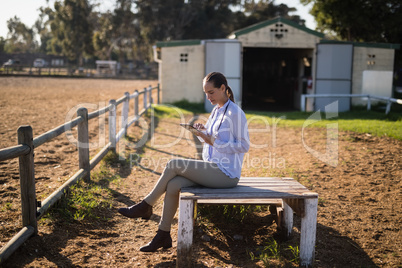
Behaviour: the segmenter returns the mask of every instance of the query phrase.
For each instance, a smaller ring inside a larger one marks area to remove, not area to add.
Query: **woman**
[[[163,211],[157,234],[150,243],[139,249],[145,252],[153,252],[160,248],[169,248],[173,245],[170,234],[171,224],[178,207],[180,190],[183,187],[199,185],[212,188],[229,188],[234,187],[238,184],[244,155],[249,150],[249,138],[246,118],[244,112],[234,102],[233,93],[224,75],[216,71],[207,75],[203,81],[203,89],[208,100],[215,106],[205,126],[199,123],[193,126],[201,131],[196,134],[204,141],[203,154],[203,160],[181,159],[173,159],[168,163],[154,188],[144,199],[141,203],[127,208],[120,208],[118,212],[127,217],[149,219],[152,214],[152,207],[165,192]]]

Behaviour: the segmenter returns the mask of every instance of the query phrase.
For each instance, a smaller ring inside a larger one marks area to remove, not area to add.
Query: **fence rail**
[[[81,179],[88,181],[90,180],[90,172],[104,157],[110,150],[115,151],[117,142],[126,135],[128,127],[137,122],[140,118],[151,106],[153,102],[152,91],[157,89],[157,102],[159,105],[160,95],[160,89],[159,84],[155,87],[149,86],[139,93],[137,89],[133,94],[125,92],[123,97],[116,100],[110,100],[109,105],[91,113],[85,108],[78,108],[76,118],[49,131],[33,139],[31,126],[21,126],[18,130],[18,145],[11,147],[0,149],[0,161],[3,161],[19,157],[20,182],[21,186],[22,230],[18,233],[4,246],[0,249],[0,264],[4,262],[15,250],[33,235],[37,234],[38,230],[37,225],[37,220],[41,218],[59,199],[63,197],[70,187],[75,184]],[[48,142],[54,138],[72,129],[77,126],[77,139],[79,170],[73,175],[66,182],[50,195],[39,205],[36,198],[35,187],[34,162],[34,149]],[[109,112],[108,122],[109,130],[109,141],[90,161],[89,152],[89,144],[88,121],[106,113]],[[116,116],[117,105],[123,104],[121,115],[121,128],[117,131]],[[139,112],[138,103],[139,95],[143,95],[144,102],[143,109]],[[130,119],[129,114],[130,100],[134,99],[134,114]]]
[[[10,147],[3,149],[0,150],[0,161],[3,161],[15,158],[25,154],[29,153],[30,149],[30,147],[26,145],[22,144],[21,144],[11,147]]]
[[[330,97],[341,98],[367,98],[367,110],[371,110],[371,99],[375,99],[388,102],[387,103],[386,109],[385,113],[387,114],[390,112],[392,103],[402,104],[402,99],[398,99],[379,96],[377,96],[366,94],[302,94],[301,97],[301,111],[306,111],[306,99],[309,98],[326,98]]]
[[[53,129],[35,138],[33,142],[34,143],[34,147],[37,148],[43,144],[64,133],[70,130],[76,126],[85,119],[81,118],[83,117],[78,117],[73,120],[68,122]]]

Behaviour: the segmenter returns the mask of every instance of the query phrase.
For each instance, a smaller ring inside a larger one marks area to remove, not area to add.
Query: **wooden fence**
[[[385,113],[387,114],[390,112],[392,103],[402,104],[402,100],[400,99],[391,98],[378,96],[375,96],[367,94],[302,94],[301,97],[301,111],[306,111],[306,99],[309,98],[362,98],[367,98],[367,110],[371,110],[371,100],[378,100],[387,102]]]
[[[0,149],[0,161],[3,161],[19,157],[19,166],[21,193],[22,219],[23,228],[0,250],[0,264],[5,260],[32,235],[36,235],[38,231],[37,222],[47,211],[52,206],[60,199],[71,186],[75,184],[81,179],[88,181],[90,180],[90,172],[102,159],[108,152],[116,150],[116,145],[122,137],[126,135],[128,127],[134,123],[138,122],[140,117],[150,108],[153,102],[152,95],[152,90],[157,90],[157,103],[160,104],[160,86],[144,88],[140,93],[137,89],[133,94],[126,92],[124,96],[117,100],[110,100],[109,105],[96,111],[89,113],[86,108],[78,108],[76,118],[45,133],[33,139],[32,128],[29,126],[20,126],[18,129],[18,145],[11,147]],[[35,188],[34,159],[34,149],[40,146],[67,131],[69,131],[77,125],[77,138],[79,170],[40,204],[37,202]],[[89,141],[88,124],[89,120],[99,117],[99,116],[109,112],[108,122],[109,132],[109,141],[90,161],[89,152]],[[121,128],[117,132],[116,115],[116,111],[119,104],[123,104],[121,112]],[[129,107],[131,99],[134,99],[134,116],[129,117]],[[143,94],[143,109],[139,112],[139,96]]]

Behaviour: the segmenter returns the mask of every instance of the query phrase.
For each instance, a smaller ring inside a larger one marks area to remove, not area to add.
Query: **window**
[[[180,62],[188,62],[188,54],[186,53],[181,53],[180,56]]]
[[[283,37],[284,37],[284,33],[287,33],[288,31],[289,30],[284,28],[284,24],[280,23],[276,23],[278,24],[275,24],[275,28],[271,28],[270,31],[270,32],[274,34],[275,37],[279,39]]]

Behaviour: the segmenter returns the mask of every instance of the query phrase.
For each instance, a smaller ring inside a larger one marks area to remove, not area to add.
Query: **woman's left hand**
[[[198,132],[194,133],[195,135],[200,137],[207,143],[212,146],[213,146],[214,140],[215,140],[213,136],[200,131],[196,131]]]

